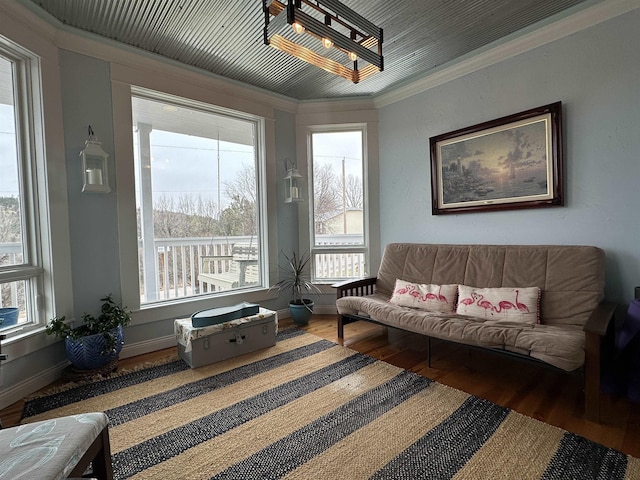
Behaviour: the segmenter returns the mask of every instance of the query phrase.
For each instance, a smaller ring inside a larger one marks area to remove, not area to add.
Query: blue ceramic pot
[[[19,313],[19,309],[14,307],[10,307],[6,308],[0,308],[0,328],[5,328],[9,326],[16,325],[18,320]]]
[[[122,326],[119,326],[111,331],[116,335],[116,346],[114,350],[106,354],[102,353],[106,349],[107,343],[102,333],[95,334],[75,339],[65,338],[65,344],[67,357],[76,369],[89,370],[97,369],[111,362],[117,358],[122,348],[123,342],[123,331]]]
[[[301,326],[307,325],[312,315],[314,304],[313,300],[307,299],[303,299],[304,304],[298,304],[290,303],[289,307],[291,315],[295,324]]]

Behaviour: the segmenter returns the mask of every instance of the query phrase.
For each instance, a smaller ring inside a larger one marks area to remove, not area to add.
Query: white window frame
[[[368,157],[367,125],[362,123],[354,124],[308,126],[306,136],[308,184],[309,207],[308,212],[309,250],[311,257],[311,266],[312,280],[316,283],[330,284],[342,280],[347,280],[354,277],[347,278],[343,277],[329,278],[325,277],[317,278],[315,270],[315,254],[331,254],[360,253],[364,255],[364,263],[365,271],[363,276],[369,276],[371,261],[370,255],[369,210],[369,180]],[[314,133],[322,133],[353,132],[354,131],[361,132],[362,149],[363,177],[362,183],[363,193],[363,245],[317,246],[315,240],[315,225],[313,184],[314,186],[312,139]]]
[[[120,274],[122,303],[128,306],[134,313],[133,324],[137,326],[156,323],[160,320],[184,318],[199,310],[220,306],[233,305],[243,301],[258,303],[278,299],[277,290],[266,288],[237,291],[213,299],[207,296],[195,297],[185,301],[141,308],[139,291],[135,201],[132,112],[131,101],[132,88],[146,89],[236,111],[243,112],[263,118],[265,131],[261,140],[265,167],[264,177],[260,179],[260,184],[267,188],[259,193],[268,200],[262,204],[262,218],[268,223],[262,228],[268,232],[268,238],[263,239],[268,248],[263,250],[264,260],[277,258],[277,216],[270,213],[276,211],[277,184],[274,106],[248,100],[251,96],[237,94],[234,89],[226,89],[227,83],[162,63],[162,75],[156,75],[155,63],[139,66],[132,66],[126,63],[110,63],[113,108],[115,173],[117,186],[117,197]],[[277,275],[277,264],[265,271],[265,283]],[[175,342],[175,336],[168,334],[165,338],[166,343]]]
[[[2,333],[8,338],[4,341],[10,345],[35,333],[42,332],[47,321],[53,315],[54,295],[52,268],[52,234],[51,230],[47,183],[47,163],[45,159],[44,113],[41,78],[42,72],[40,58],[35,54],[6,38],[0,36],[0,56],[13,63],[13,76],[14,106],[16,125],[18,168],[20,195],[23,254],[23,264],[0,268],[0,282],[5,283],[19,281],[24,281],[29,299],[27,306],[28,323],[5,329]],[[13,349],[9,348],[9,361],[14,360]],[[35,345],[24,349],[23,353],[28,353]]]
[[[145,99],[163,102],[181,107],[189,108],[216,115],[233,118],[253,123],[255,127],[256,169],[256,196],[258,203],[256,211],[259,235],[260,263],[259,268],[260,275],[258,284],[253,286],[170,299],[162,299],[143,304],[138,303],[138,307],[142,310],[148,310],[168,305],[183,304],[214,297],[223,297],[268,288],[268,265],[269,259],[267,215],[266,158],[265,119],[260,116],[214,105],[206,102],[195,100],[141,87],[131,86],[131,98],[135,97]],[[138,282],[137,292],[140,293],[140,286]]]

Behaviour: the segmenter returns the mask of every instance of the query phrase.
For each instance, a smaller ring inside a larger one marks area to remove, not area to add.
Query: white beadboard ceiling
[[[504,39],[527,33],[552,21],[604,1],[596,0],[343,0],[343,4],[384,29],[384,71],[355,84],[267,46],[263,42],[264,17],[260,0],[20,0],[23,4],[36,11],[51,22],[82,30],[225,77],[299,100],[374,96],[425,76],[435,69],[452,63]]]

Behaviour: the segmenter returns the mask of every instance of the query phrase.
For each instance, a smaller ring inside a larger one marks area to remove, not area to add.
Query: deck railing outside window
[[[151,303],[162,300],[183,298],[207,293],[207,287],[198,279],[203,257],[218,256],[230,256],[234,244],[254,244],[256,239],[249,236],[230,237],[187,238],[183,239],[155,239],[156,263],[140,269],[141,303]],[[322,278],[346,278],[359,277],[364,270],[364,253],[332,253],[316,255],[315,271],[322,274]],[[208,264],[209,273],[229,273],[233,267],[231,260],[219,260]],[[344,236],[337,238],[328,235],[322,241],[327,245],[344,244]],[[145,277],[153,282],[148,286],[145,285]],[[354,244],[363,243],[361,239],[354,239]],[[139,244],[139,258],[142,258],[142,248]],[[270,258],[271,262],[277,261]]]
[[[140,267],[141,300],[142,304],[169,299],[177,299],[207,293],[204,284],[197,279],[202,264],[201,258],[205,256],[227,256],[231,254],[233,245],[238,243],[249,244],[256,239],[249,236],[240,236],[236,237],[191,238],[175,239],[155,239],[154,247],[156,261],[154,265]],[[364,271],[364,253],[342,253],[320,253],[315,256],[315,266],[317,278],[358,278]],[[0,258],[8,258],[10,263],[14,263],[20,247],[18,243],[0,243]],[[217,260],[207,266],[213,269],[212,273],[226,273],[232,269],[231,260]],[[9,298],[0,300],[0,306],[16,305],[18,301],[18,291],[13,287]],[[334,239],[328,234],[322,243],[326,245],[344,244],[344,236]],[[143,258],[140,243],[139,248],[139,259]],[[361,239],[355,239],[354,244],[361,243]],[[149,280],[149,286],[145,285],[145,278]],[[277,259],[270,259],[273,263]]]
[[[333,250],[328,252],[323,252],[319,249],[314,255],[314,272],[316,280],[329,279],[329,280],[338,279],[359,278],[365,275],[365,259],[364,240],[362,234],[345,234],[333,235],[319,234],[314,237],[319,248],[336,246],[345,247],[355,246],[354,247],[362,246],[361,251],[341,252]]]

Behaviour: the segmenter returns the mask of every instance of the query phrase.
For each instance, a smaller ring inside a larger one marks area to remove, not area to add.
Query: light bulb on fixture
[[[327,49],[333,47],[333,43],[330,39],[326,38],[322,38],[322,45]]]
[[[382,28],[376,26],[343,4],[341,0],[262,0],[262,9],[264,16],[263,40],[265,44],[317,67],[351,81],[355,84],[375,73],[383,70],[382,43],[383,39]]]

